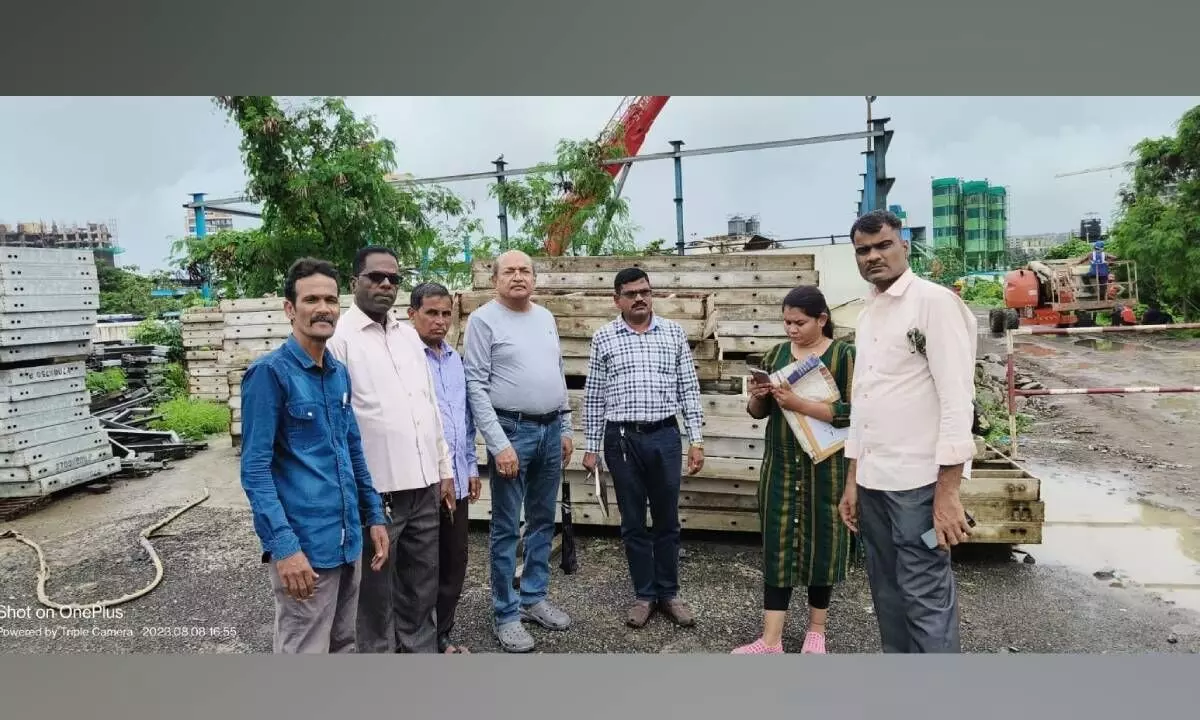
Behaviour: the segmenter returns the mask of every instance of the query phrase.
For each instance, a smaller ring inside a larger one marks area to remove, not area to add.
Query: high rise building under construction
[[[944,248],[950,248],[963,262],[966,272],[987,272],[1004,270],[1007,266],[1008,214],[1007,188],[991,184],[987,181],[963,181],[958,178],[939,178],[932,181],[933,231],[933,248],[935,253]]]

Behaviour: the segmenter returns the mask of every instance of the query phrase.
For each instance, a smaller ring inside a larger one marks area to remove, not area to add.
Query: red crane
[[[631,96],[624,99],[598,138],[602,155],[607,155],[610,148],[617,146],[621,152],[621,157],[632,157],[637,155],[644,142],[647,133],[668,100],[670,96]],[[580,195],[570,191],[567,198],[571,208],[550,226],[544,246],[548,256],[561,256],[569,244],[572,220],[581,209],[595,200],[594,196]],[[604,165],[605,171],[615,178],[627,165]]]

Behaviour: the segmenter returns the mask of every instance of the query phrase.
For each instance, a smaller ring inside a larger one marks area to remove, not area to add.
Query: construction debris
[[[154,413],[154,408],[164,397],[162,390],[145,387],[130,388],[123,391],[94,398],[91,407],[91,413],[105,433],[115,456],[120,458],[120,469],[114,477],[144,477],[167,467],[167,461],[189,458],[207,447],[207,443],[188,442],[172,431],[151,429],[150,424],[162,417]]]
[[[92,353],[88,361],[88,369],[101,371],[115,367],[121,368],[125,375],[128,387],[132,389],[143,388],[153,391],[165,389],[166,383],[165,373],[167,369],[169,348],[161,345],[145,345],[128,342],[112,342],[108,343],[94,343]]]
[[[87,406],[90,399],[86,384],[86,360],[92,348],[91,336],[99,299],[97,272],[92,250],[2,247],[0,253],[0,419],[0,499],[39,498],[60,490],[108,477],[120,467],[98,420],[91,417]]]

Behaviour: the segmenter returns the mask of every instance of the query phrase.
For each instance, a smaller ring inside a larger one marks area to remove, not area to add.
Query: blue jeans
[[[494,455],[488,454],[492,514],[490,524],[490,574],[494,615],[498,624],[520,621],[520,606],[531,606],[546,598],[549,583],[551,546],[555,530],[555,510],[562,478],[561,420],[555,420],[545,425],[525,420],[518,421],[501,416],[499,422],[519,459],[518,477],[508,478],[498,475]],[[525,558],[519,593],[513,588],[522,509],[524,513],[525,531],[524,536]]]

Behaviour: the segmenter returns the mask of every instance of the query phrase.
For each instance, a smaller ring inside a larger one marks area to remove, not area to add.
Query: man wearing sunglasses
[[[346,365],[353,383],[352,403],[360,427],[366,462],[388,518],[389,556],[380,572],[363,574],[357,628],[360,653],[438,653],[436,612],[439,584],[440,503],[452,512],[455,505],[454,472],[445,438],[432,374],[426,361],[423,344],[415,330],[390,313],[396,302],[400,279],[398,257],[390,248],[369,245],[355,255],[351,288],[355,302],[340,321],[329,346],[334,355]]]

